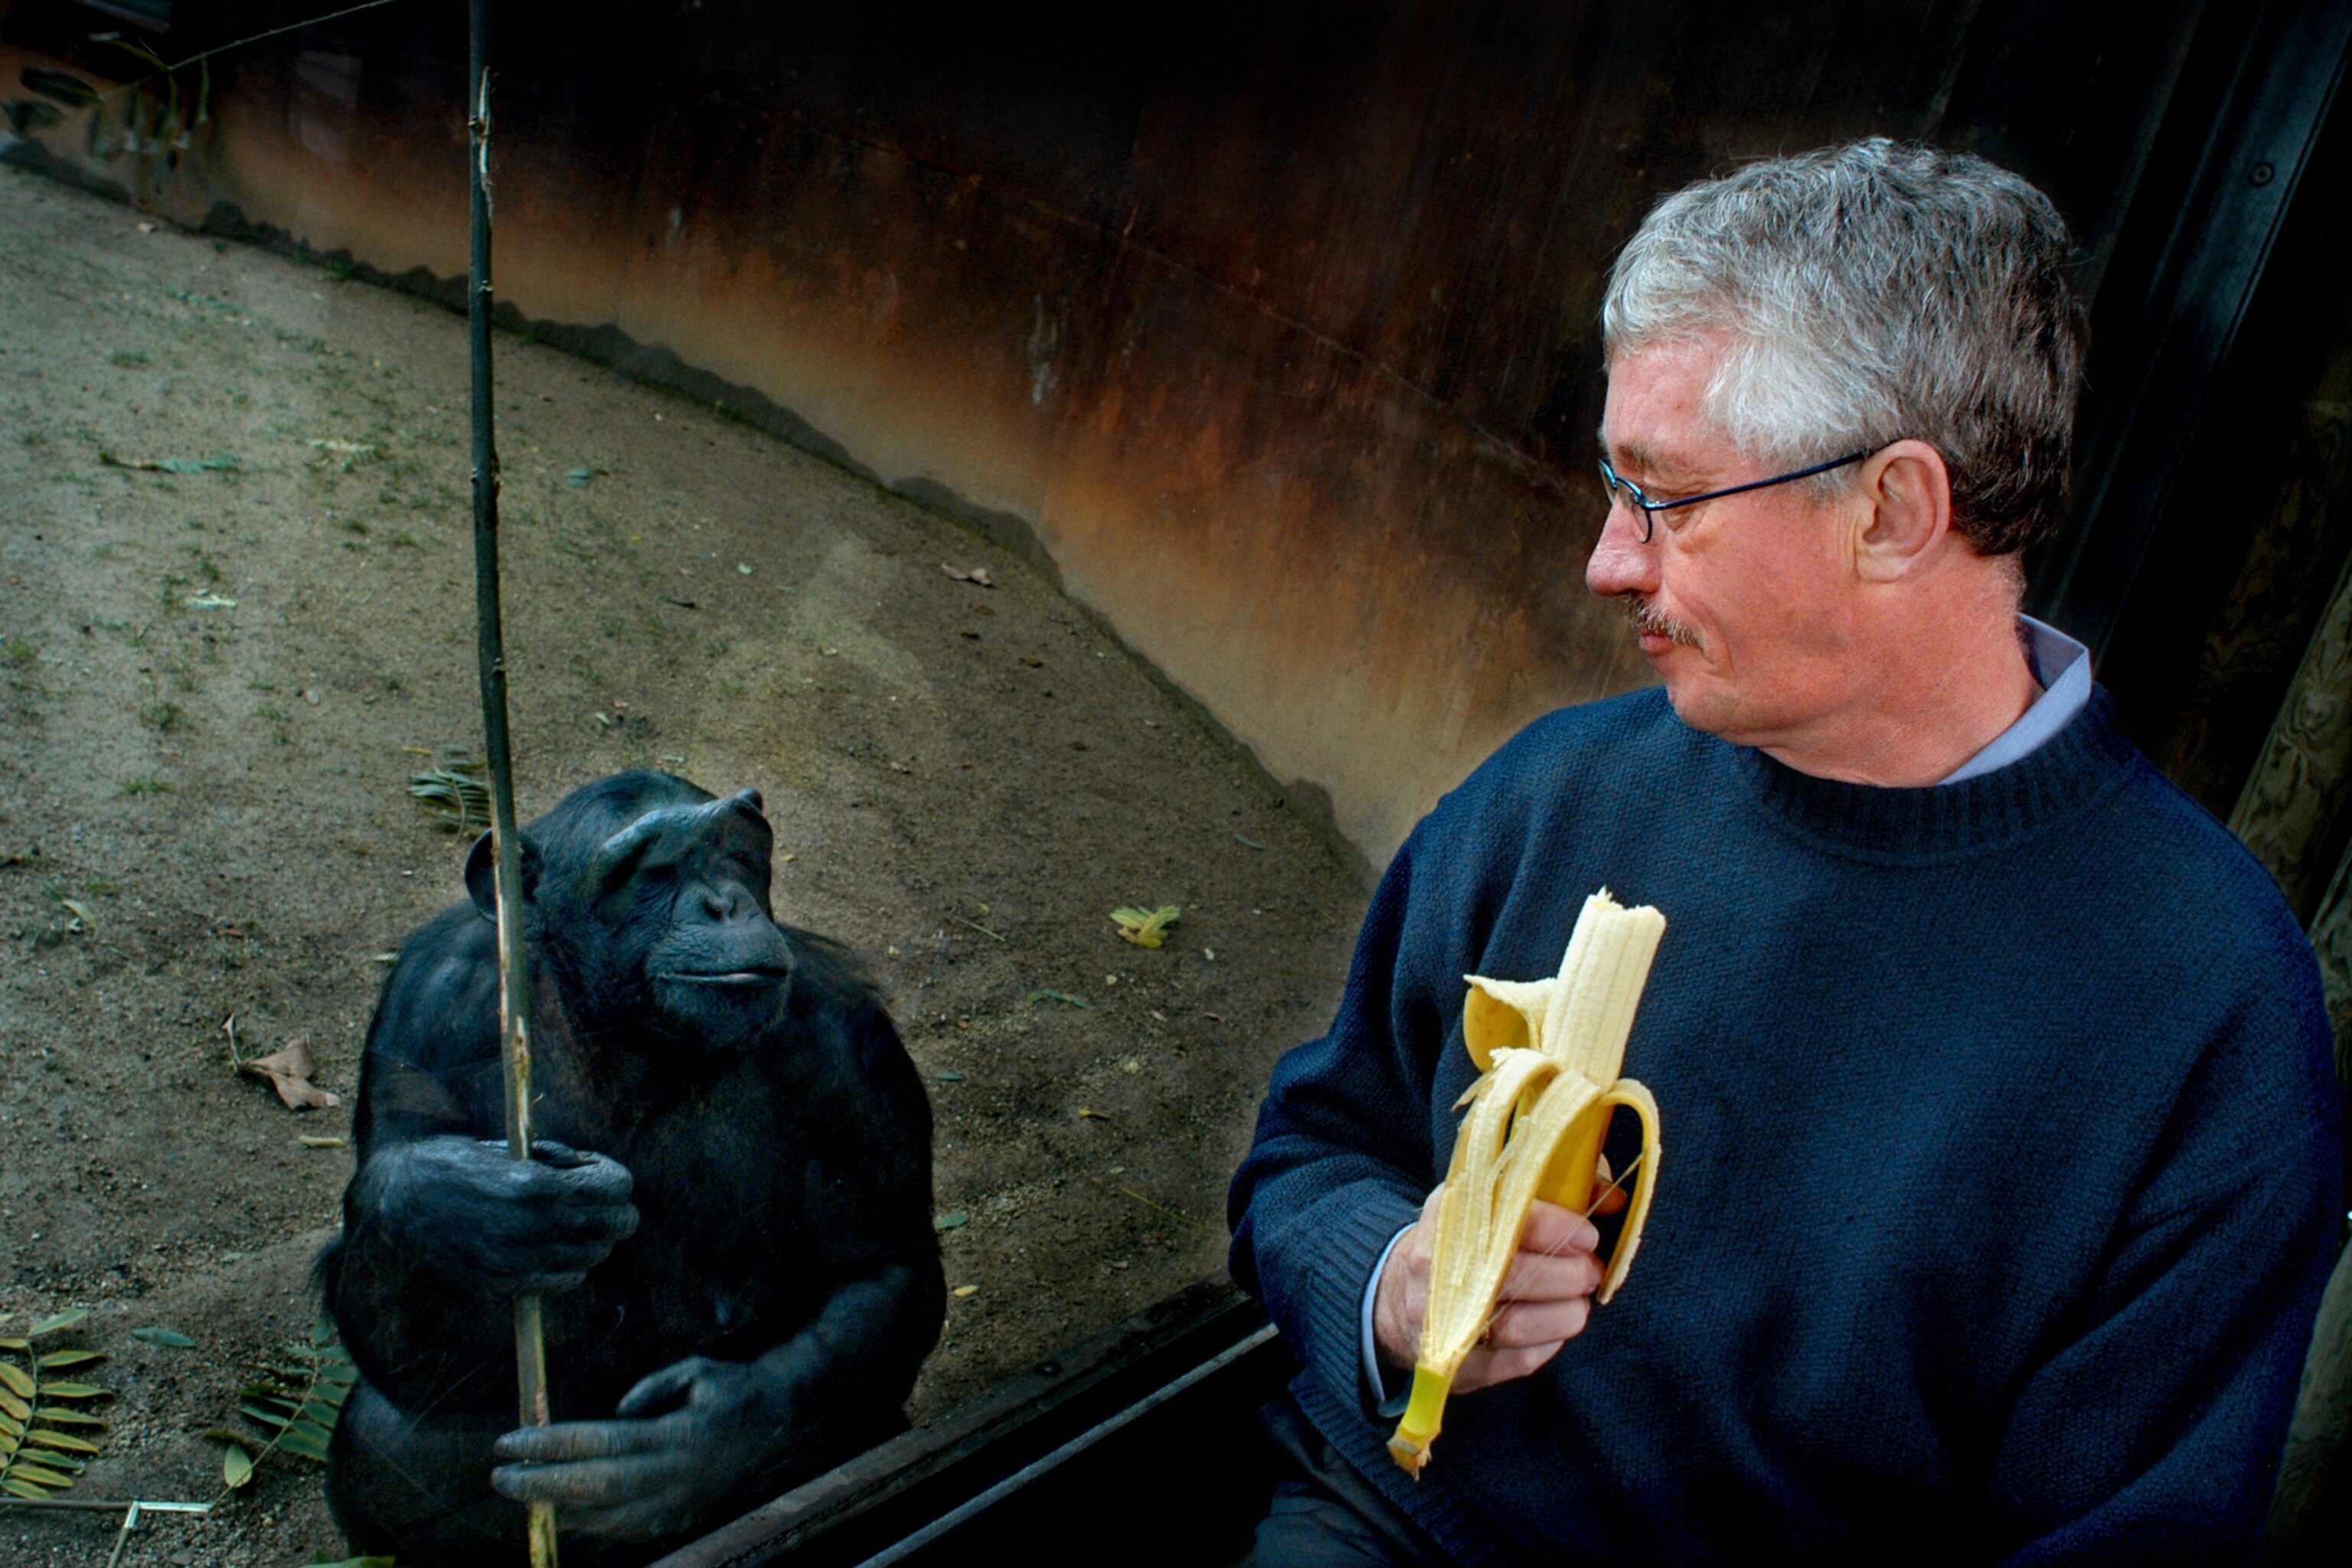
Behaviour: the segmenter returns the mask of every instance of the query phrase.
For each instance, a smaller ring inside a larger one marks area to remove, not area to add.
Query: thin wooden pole
[[[491,331],[491,208],[488,164],[490,142],[488,0],[469,0],[469,324],[472,477],[478,667],[491,800],[506,1128],[510,1152],[515,1159],[529,1159],[530,1149],[530,1059],[527,1011],[530,993],[503,646],[498,541],[499,465],[496,453]],[[540,1299],[525,1293],[515,1300],[515,1336],[521,1422],[546,1426],[551,1421]],[[530,1551],[532,1568],[555,1568],[556,1526],[551,1503],[530,1505]]]

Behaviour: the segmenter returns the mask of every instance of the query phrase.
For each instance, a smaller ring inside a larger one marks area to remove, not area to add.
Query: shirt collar
[[[2018,632],[2034,678],[2043,690],[2014,722],[1939,783],[1948,784],[1992,772],[2024,758],[2057,733],[2089,700],[2092,690],[2091,658],[2087,646],[2046,624],[2021,614],[2017,617]]]

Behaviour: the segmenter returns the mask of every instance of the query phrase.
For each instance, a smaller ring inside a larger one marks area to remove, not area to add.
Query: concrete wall
[[[644,369],[716,386],[887,483],[1030,534],[1067,586],[1378,865],[1437,795],[1530,716],[1647,679],[1612,608],[1585,595],[1580,570],[1603,510],[1587,473],[1601,391],[1593,318],[1606,261],[1655,195],[1739,157],[1877,131],[1979,149],[2044,182],[2082,230],[2093,284],[2123,219],[2200,6],[2151,3],[2128,32],[2000,0],[1748,6],[1694,0],[1472,0],[974,7],[882,1],[835,10],[754,0],[686,0],[607,8],[499,0],[497,279],[504,302]],[[13,154],[107,181],[183,222],[247,223],[425,283],[464,272],[462,5],[411,0],[224,55],[211,65],[208,121],[121,150],[133,100],[152,133],[166,107],[157,83],[94,114],[20,86],[23,68],[73,68],[101,86],[139,74],[92,30],[119,28],[171,59],[332,6],[178,0],[159,34],[75,0],[0,0],[0,99],[61,111],[20,111]],[[203,85],[180,70],[182,122]]]

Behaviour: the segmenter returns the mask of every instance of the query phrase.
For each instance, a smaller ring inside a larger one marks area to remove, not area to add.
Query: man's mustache
[[[1649,600],[1637,594],[1627,594],[1621,597],[1627,621],[1638,633],[1663,636],[1677,645],[1696,648],[1701,647],[1701,639],[1696,631],[1657,611]]]

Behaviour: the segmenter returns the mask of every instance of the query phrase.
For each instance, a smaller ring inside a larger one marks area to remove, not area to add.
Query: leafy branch
[[[28,67],[23,73],[24,83],[37,93],[75,108],[94,108],[93,150],[103,159],[123,153],[175,153],[192,147],[194,132],[210,122],[210,59],[261,41],[392,4],[394,0],[363,0],[353,5],[241,37],[170,62],[146,45],[113,31],[90,35],[91,41],[125,51],[151,68],[148,74],[102,92],[73,73]],[[44,104],[11,104],[9,120],[21,131],[28,123],[53,123],[58,114]],[[116,100],[128,96],[135,107],[126,116],[120,146],[106,142],[105,117]],[[198,68],[193,118],[184,117],[179,72],[191,66]],[[154,104],[148,91],[159,79],[164,87],[164,102]]]
[[[41,1320],[18,1336],[0,1336],[0,1493],[31,1501],[44,1501],[71,1488],[109,1430],[105,1422],[71,1406],[112,1396],[109,1390],[85,1382],[53,1379],[49,1374],[104,1360],[104,1352],[80,1349],[43,1351],[37,1342],[79,1323],[89,1316],[88,1308],[78,1308]]]
[[[223,1470],[225,1492],[247,1486],[257,1468],[272,1454],[281,1451],[322,1464],[328,1461],[331,1437],[359,1373],[323,1318],[311,1331],[308,1342],[290,1342],[278,1347],[240,1391],[238,1411],[269,1435],[264,1439],[226,1426],[207,1431],[205,1436],[224,1443]]]

